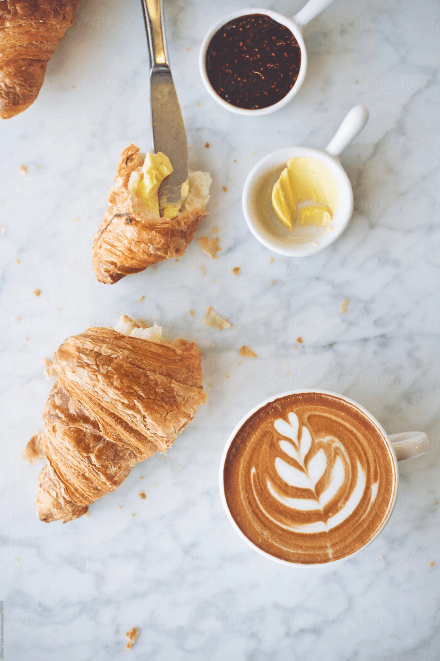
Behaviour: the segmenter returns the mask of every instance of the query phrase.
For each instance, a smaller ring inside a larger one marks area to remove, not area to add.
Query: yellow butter
[[[338,204],[338,188],[333,176],[325,164],[318,159],[307,157],[296,157],[289,160],[286,167],[275,184],[272,191],[272,204],[274,211],[281,222],[291,230],[298,221],[302,225],[312,225],[325,226],[330,223]]]
[[[178,213],[181,205],[188,195],[189,186],[187,180],[182,186],[182,197],[179,206],[169,205],[166,204],[166,199],[160,200],[158,193],[160,186],[164,179],[172,173],[173,168],[169,159],[165,154],[160,152],[156,154],[147,153],[142,168],[142,174],[134,193],[141,199],[154,214],[161,215],[166,218],[174,218]]]
[[[299,213],[300,221],[300,225],[309,225],[324,226],[328,226],[332,219],[332,213],[327,207],[320,205],[316,206],[307,206],[300,209]]]

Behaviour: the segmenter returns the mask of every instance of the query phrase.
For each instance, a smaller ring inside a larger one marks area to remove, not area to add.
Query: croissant
[[[156,263],[169,258],[183,256],[187,246],[192,240],[202,218],[206,213],[205,208],[209,200],[209,192],[211,181],[210,173],[198,172],[189,173],[189,193],[179,213],[173,218],[160,217],[151,211],[129,188],[129,181],[132,174],[140,170],[145,158],[145,154],[140,154],[138,145],[132,144],[122,152],[115,180],[116,185],[110,192],[108,200],[109,206],[94,240],[92,252],[94,272],[99,281],[108,284],[112,284],[129,274],[137,273]]]
[[[36,500],[39,518],[44,522],[73,520],[86,513],[90,504],[118,487],[127,476],[135,464],[170,447],[179,433],[192,419],[197,409],[207,399],[203,389],[200,353],[196,344],[181,340],[165,343],[158,341],[158,327],[144,331],[132,322],[121,330],[129,335],[107,328],[90,328],[83,333],[66,339],[54,354],[53,363],[58,377],[48,397],[43,411],[44,435],[34,435],[22,456],[29,460],[37,459],[45,452],[47,463],[39,475]],[[156,341],[144,339],[153,336]]]
[[[0,4],[0,116],[4,119],[10,118],[24,111],[35,101],[43,83],[47,64],[68,28],[72,25],[79,0],[3,0]]]

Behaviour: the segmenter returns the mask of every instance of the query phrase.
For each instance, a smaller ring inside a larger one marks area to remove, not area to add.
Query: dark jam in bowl
[[[227,102],[237,107],[247,109],[259,109],[271,106],[283,99],[293,87],[298,77],[301,63],[301,51],[298,43],[291,31],[286,27],[263,14],[249,14],[229,21],[214,35],[209,44],[206,56],[206,67],[209,80],[216,93]]]

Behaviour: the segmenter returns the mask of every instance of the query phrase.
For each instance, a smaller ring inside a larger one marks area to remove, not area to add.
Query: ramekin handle
[[[293,17],[293,21],[302,27],[306,25],[314,18],[326,8],[334,0],[309,0],[303,8]]]
[[[361,131],[365,126],[369,117],[369,110],[364,106],[358,105],[351,109],[343,121],[335,135],[331,141],[325,149],[331,156],[339,156],[344,150]]]

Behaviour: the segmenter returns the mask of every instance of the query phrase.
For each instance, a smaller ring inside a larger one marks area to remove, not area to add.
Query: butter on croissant
[[[198,172],[190,173],[188,179],[188,193],[179,212],[173,218],[160,216],[149,208],[141,196],[137,195],[133,182],[141,173],[146,154],[140,154],[138,146],[132,144],[122,152],[115,180],[116,186],[109,192],[109,206],[94,240],[92,252],[94,272],[99,281],[108,284],[112,284],[129,274],[137,273],[158,262],[174,257],[179,257],[184,254],[187,246],[192,240],[205,211],[208,202],[211,179],[210,173]]]
[[[90,328],[82,334],[68,338],[54,354],[53,364],[58,376],[44,407],[44,449],[48,462],[39,475],[37,490],[37,510],[40,519],[44,522],[73,520],[87,512],[89,504],[117,488],[127,476],[134,465],[158,452],[164,452],[172,445],[176,437],[192,419],[197,409],[207,399],[203,389],[200,353],[197,344],[183,340],[164,343],[142,338],[151,336],[160,338],[160,328],[142,330],[126,317],[131,324],[123,323],[120,329],[128,335],[106,328]]]
[[[68,28],[72,25],[79,0],[2,0],[0,4],[0,116],[4,119],[10,118],[24,111],[35,101],[43,83],[47,65]]]

